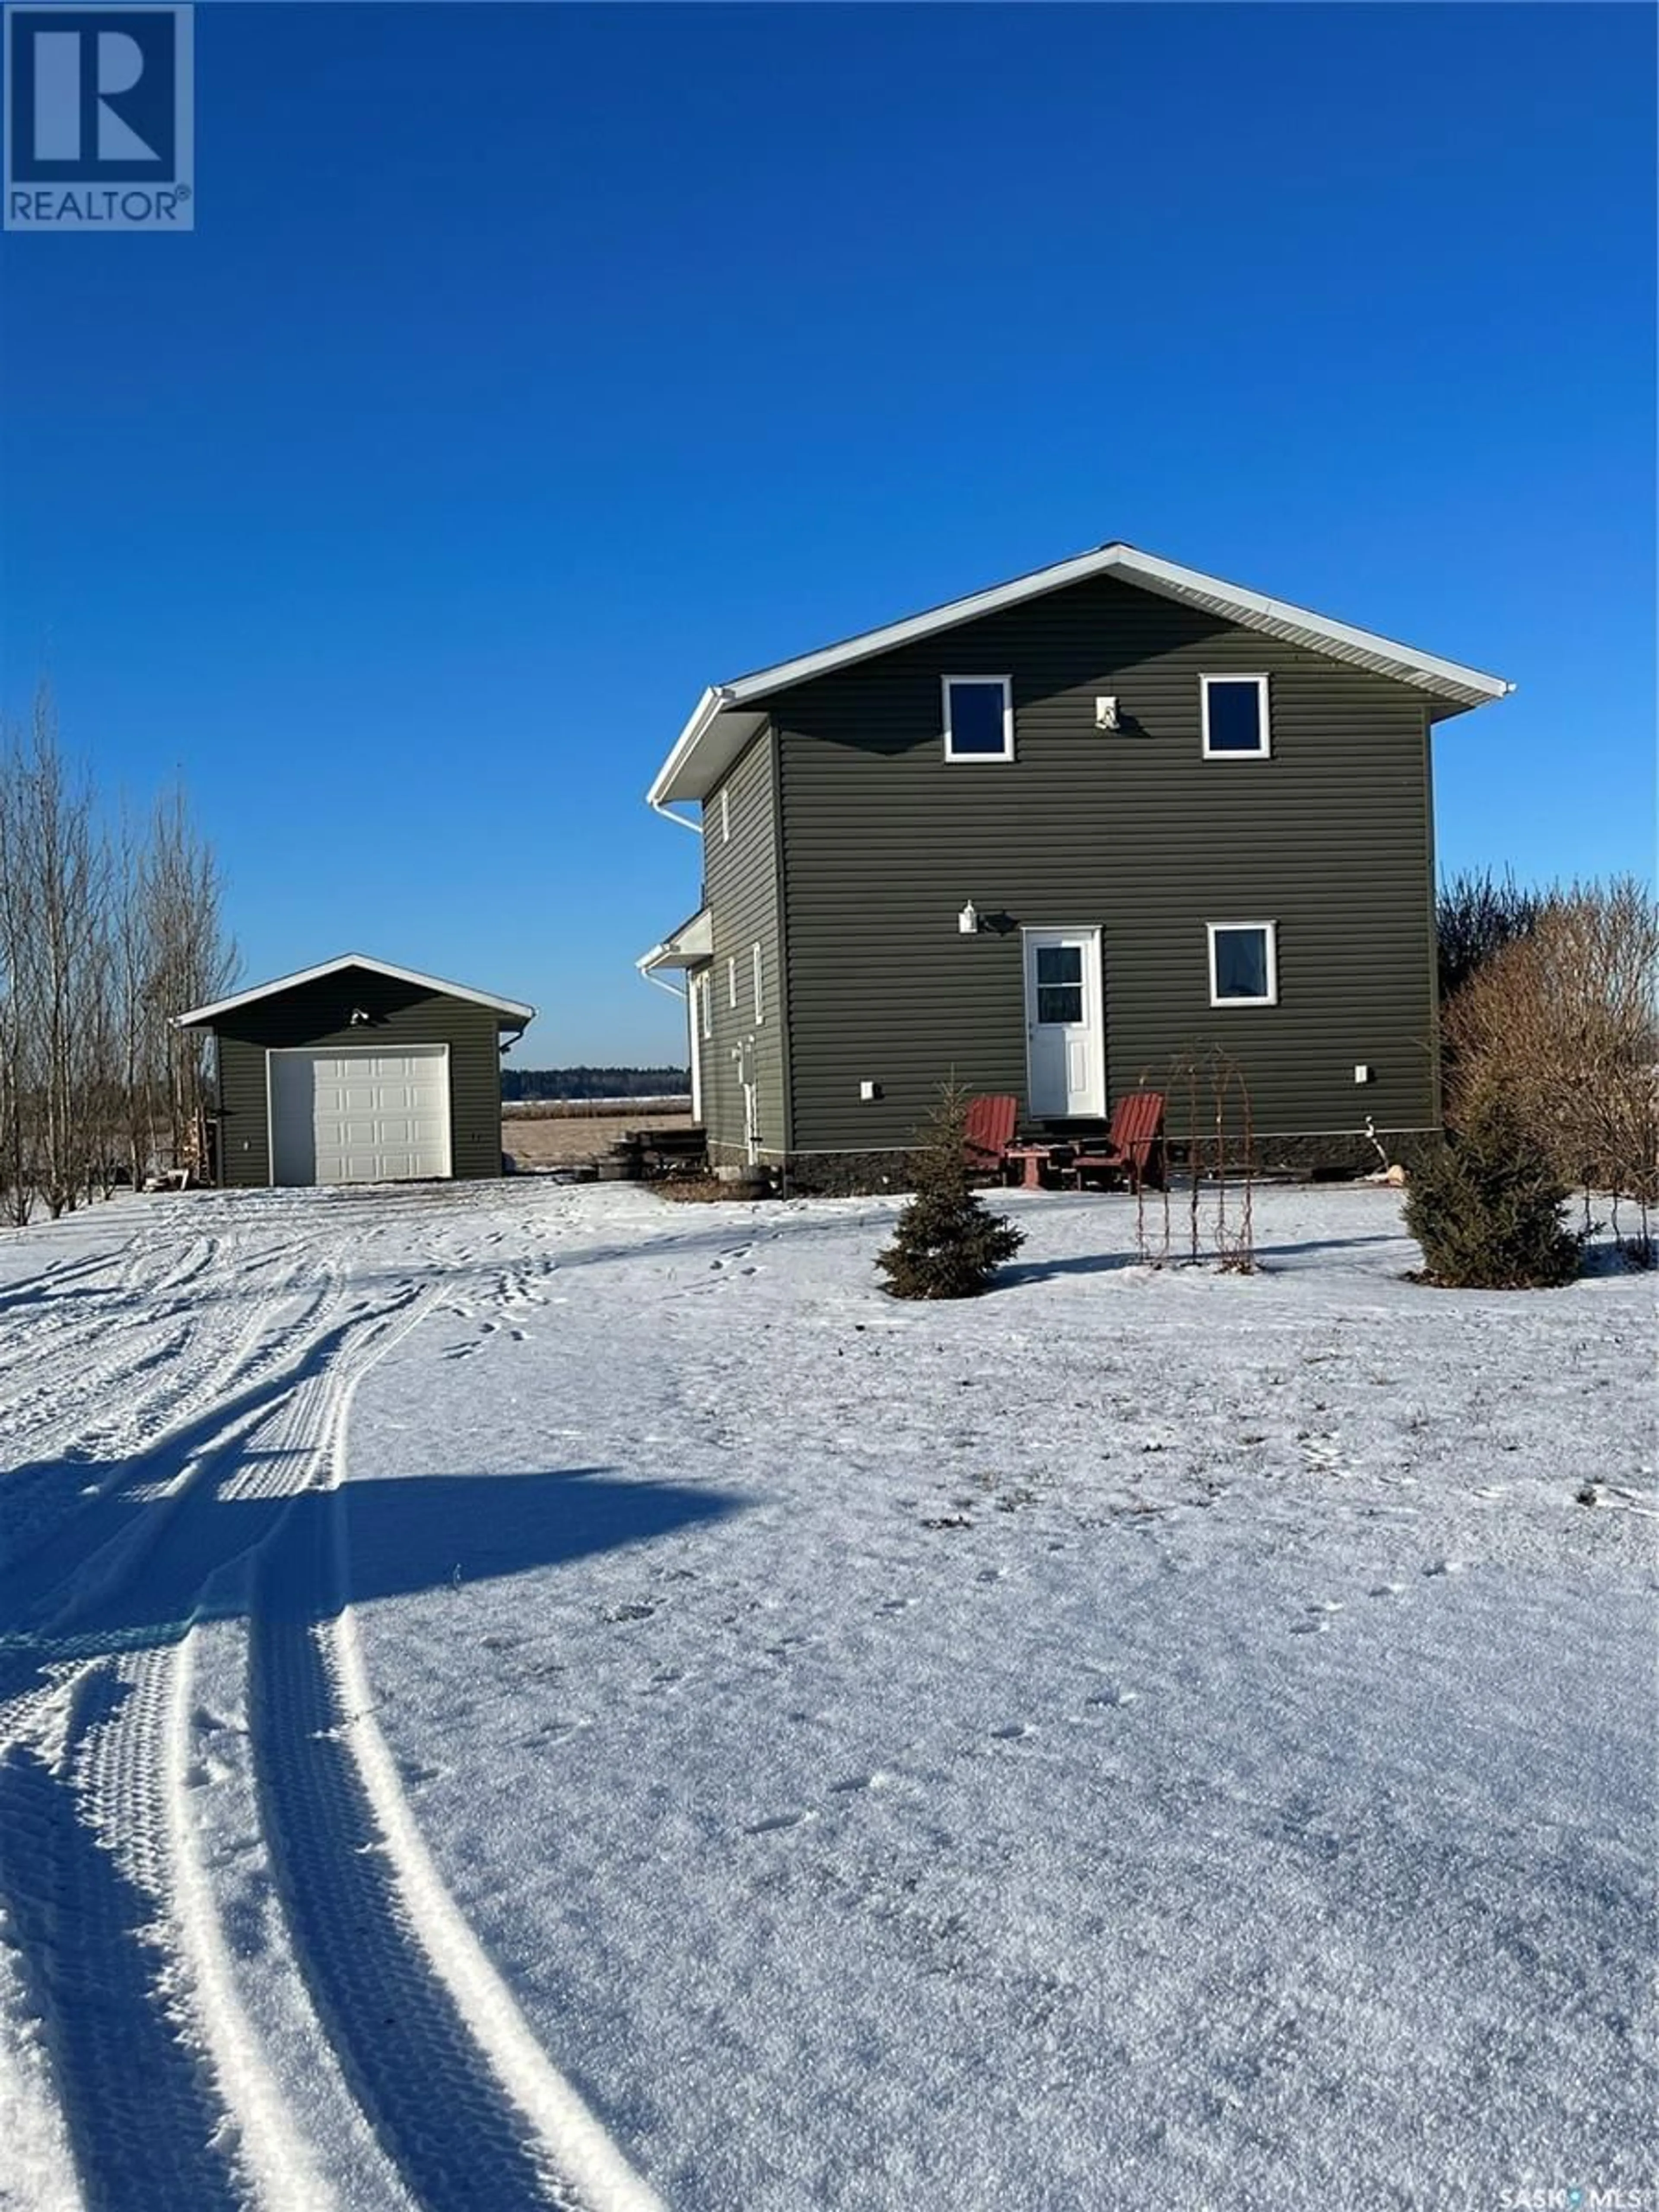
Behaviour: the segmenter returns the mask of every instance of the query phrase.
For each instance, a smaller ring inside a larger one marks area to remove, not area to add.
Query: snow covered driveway
[[[966,1307],[900,1307],[878,1295],[870,1262],[893,1209],[880,1201],[672,1209],[641,1190],[506,1186],[143,1200],[0,1243],[0,2205],[21,2208],[674,2206],[678,2212],[1018,2207],[1498,2206],[1523,2189],[1650,2187],[1652,1905],[1650,1283],[1606,1275],[1545,1297],[1443,1296],[1409,1285],[1395,1195],[1374,1189],[1262,1194],[1256,1278],[1133,1267],[1133,1208],[1122,1198],[1010,1198],[1030,1238],[1004,1288]]]

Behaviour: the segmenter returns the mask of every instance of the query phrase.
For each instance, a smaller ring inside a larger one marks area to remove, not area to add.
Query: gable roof
[[[502,1025],[527,1024],[535,1016],[535,1007],[357,953],[348,953],[313,967],[283,976],[171,1018],[173,1027],[200,1026],[242,1006],[349,969],[362,969],[415,986],[424,990],[492,1008],[502,1018]]]
[[[1413,686],[1439,702],[1440,714],[1457,713],[1508,694],[1515,685],[1498,678],[1115,542],[1027,574],[706,690],[647,795],[652,807],[707,796],[767,719],[752,703],[775,692],[1089,578],[1115,573],[1125,581],[1228,621]]]

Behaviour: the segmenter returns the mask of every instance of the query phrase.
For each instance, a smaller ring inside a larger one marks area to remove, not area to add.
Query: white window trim
[[[941,677],[941,708],[945,760],[954,764],[1001,763],[1014,760],[1014,720],[1012,700],[1012,678],[1006,675],[958,673]],[[958,753],[952,750],[951,686],[957,684],[996,684],[1001,687],[1003,703],[1003,750],[996,755],[974,752]]]
[[[754,1020],[757,1026],[763,1023],[763,946],[758,940],[752,945],[751,957],[754,1012]]]
[[[728,1000],[730,1009],[735,1011],[738,1006],[737,959],[735,955],[730,955],[727,961]]]
[[[720,794],[720,811],[721,842],[729,842],[731,834],[729,800],[729,787],[722,786]]]
[[[1226,761],[1255,761],[1271,758],[1272,751],[1268,676],[1266,672],[1220,672],[1200,675],[1202,744],[1203,758]],[[1229,684],[1252,683],[1257,687],[1260,744],[1256,749],[1247,751],[1227,748],[1212,750],[1210,740],[1209,686],[1217,682]]]
[[[1210,1001],[1212,1009],[1243,1008],[1278,1005],[1278,979],[1276,939],[1277,921],[1255,920],[1206,923]],[[1265,997],[1219,996],[1218,990],[1216,939],[1219,931],[1257,931],[1264,933],[1267,988]]]

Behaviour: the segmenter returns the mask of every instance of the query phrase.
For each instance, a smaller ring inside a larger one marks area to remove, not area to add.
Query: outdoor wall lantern
[[[982,915],[970,898],[957,914],[958,933],[967,937],[987,933],[1006,936],[1018,926],[1006,911]]]
[[[349,1026],[368,1025],[371,1021],[372,1018],[369,1012],[360,1006],[356,1006],[351,1010],[349,1017]]]

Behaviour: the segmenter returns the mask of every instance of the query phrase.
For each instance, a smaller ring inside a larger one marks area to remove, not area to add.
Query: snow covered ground
[[[1650,1280],[1606,1273],[1546,1296],[1445,1295],[1412,1285],[1396,1194],[1373,1188],[1261,1193],[1257,1276],[1139,1267],[1127,1199],[1010,1194],[1030,1242],[993,1296],[960,1307],[894,1304],[870,1267],[895,1208],[878,1200],[671,1208],[640,1189],[528,1182],[467,1188],[144,1199],[0,1240],[0,2192],[8,2212],[311,2207],[945,2212],[1010,2208],[1482,2207],[1557,2199],[1653,2207],[1654,1547]]]

